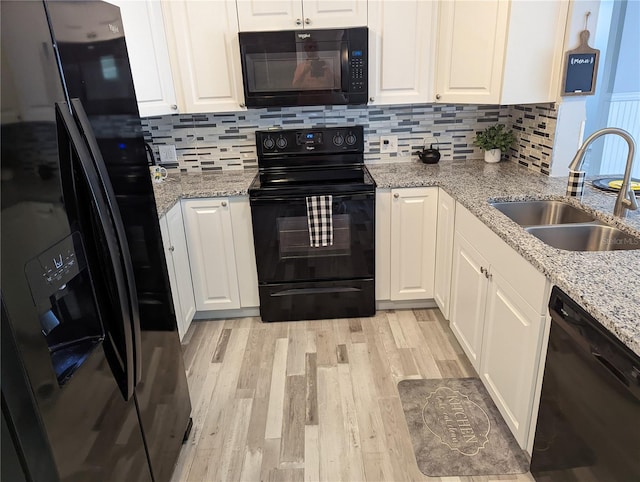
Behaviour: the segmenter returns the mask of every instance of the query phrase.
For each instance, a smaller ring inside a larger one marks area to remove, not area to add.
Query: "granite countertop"
[[[564,199],[567,178],[553,178],[533,172],[514,163],[502,162],[490,165],[480,160],[466,160],[427,165],[420,162],[402,162],[366,165],[379,188],[439,186],[474,214],[555,284],[597,319],[632,350],[640,356],[640,250],[603,252],[570,252],[550,247],[527,232],[488,203],[493,200]],[[254,170],[196,174],[181,174],[161,184],[154,185],[159,215],[165,214],[178,199],[183,198],[246,195],[248,187],[257,172]],[[595,189],[587,182],[581,206],[596,215],[598,219],[640,236],[640,212],[631,212],[624,221],[611,215],[616,195]],[[574,200],[569,200],[574,204],[581,204]]]
[[[159,217],[166,214],[179,199],[235,196],[248,194],[248,188],[257,173],[257,169],[221,171],[199,173],[171,173],[165,181],[153,184],[157,208]]]

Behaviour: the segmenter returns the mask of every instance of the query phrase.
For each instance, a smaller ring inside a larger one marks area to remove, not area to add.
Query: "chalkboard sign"
[[[565,53],[565,59],[562,96],[581,95],[590,95],[595,93],[599,54],[599,50],[590,48],[587,43],[589,36],[588,30],[583,30],[580,35],[581,41],[580,47]]]

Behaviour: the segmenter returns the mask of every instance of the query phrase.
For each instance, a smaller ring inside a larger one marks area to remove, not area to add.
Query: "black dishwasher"
[[[562,291],[555,286],[552,291],[549,307],[552,320],[531,464],[531,473],[537,481],[589,481],[624,482],[640,480],[640,358],[617,339]]]

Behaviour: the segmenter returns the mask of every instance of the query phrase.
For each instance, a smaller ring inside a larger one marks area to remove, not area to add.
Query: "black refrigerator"
[[[99,1],[0,1],[2,67],[1,72],[1,286],[2,480],[129,481],[169,481],[184,438],[190,427],[190,401],[150,176],[119,8]]]

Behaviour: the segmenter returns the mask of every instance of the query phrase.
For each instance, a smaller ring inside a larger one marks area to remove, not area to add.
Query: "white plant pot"
[[[496,148],[497,149],[493,149],[484,151],[484,158],[485,162],[490,163],[496,163],[500,161],[501,159],[501,150]]]

